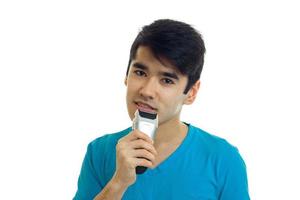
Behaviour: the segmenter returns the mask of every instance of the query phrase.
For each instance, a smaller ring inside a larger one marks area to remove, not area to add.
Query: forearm
[[[123,186],[114,178],[112,178],[99,194],[93,199],[96,200],[121,200],[122,197],[127,188],[128,187]]]

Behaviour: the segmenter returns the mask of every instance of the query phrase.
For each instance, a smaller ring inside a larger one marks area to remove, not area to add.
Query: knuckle
[[[142,132],[137,132],[136,137],[140,139],[143,139],[144,137]]]
[[[145,156],[149,155],[148,154],[147,150],[143,149],[142,150],[142,154]]]
[[[148,161],[146,161],[146,165],[149,167],[153,166],[152,165],[152,162]]]
[[[143,144],[143,140],[142,139],[138,139],[135,141],[139,144],[137,145],[142,145]]]
[[[141,132],[137,129],[136,129],[131,133],[135,136],[138,136],[140,133]]]
[[[143,151],[143,152],[145,156],[146,157],[150,159],[150,160],[154,160],[154,158],[153,154],[146,150]]]
[[[151,153],[150,156],[150,157],[153,162],[155,159],[155,155],[154,157]]]

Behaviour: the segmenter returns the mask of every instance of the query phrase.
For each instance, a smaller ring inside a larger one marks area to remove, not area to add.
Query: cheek
[[[181,97],[183,96],[178,96],[178,93],[177,96],[174,97],[173,95],[170,99],[169,97],[169,101],[167,101],[166,106],[169,111],[170,112],[176,114],[180,111],[184,101],[185,100]]]
[[[130,82],[131,79],[128,79],[127,83],[127,87],[126,91],[127,89],[126,94],[127,98],[131,98],[134,94],[134,91],[136,91],[136,87],[137,87],[134,83],[133,85],[131,80]]]
[[[129,116],[131,119],[131,121],[134,117],[134,114],[136,110],[137,109],[135,103],[134,105],[134,100],[136,100],[138,96],[138,92],[136,88],[132,87],[128,87],[127,89],[126,98],[127,105],[127,109]]]
[[[178,104],[182,104],[183,102],[184,96],[182,95],[176,90],[177,91],[171,91],[173,92],[169,91],[164,91],[159,94],[161,94],[161,98],[165,100],[163,101],[167,104],[165,105],[172,105],[174,106]]]
[[[133,95],[138,91],[139,87],[138,83],[136,82],[138,81],[131,81],[131,79],[129,79],[127,83],[128,83],[127,86],[127,95],[129,96]]]

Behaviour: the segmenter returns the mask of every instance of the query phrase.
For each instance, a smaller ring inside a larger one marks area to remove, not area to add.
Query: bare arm
[[[121,200],[122,197],[127,188],[127,186],[123,186],[114,176],[103,189],[94,199],[95,200]]]

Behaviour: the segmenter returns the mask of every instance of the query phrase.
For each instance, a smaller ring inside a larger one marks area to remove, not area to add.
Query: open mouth
[[[134,102],[136,105],[137,109],[144,112],[153,113],[157,113],[157,109],[156,109],[149,105],[144,103],[138,102]]]

